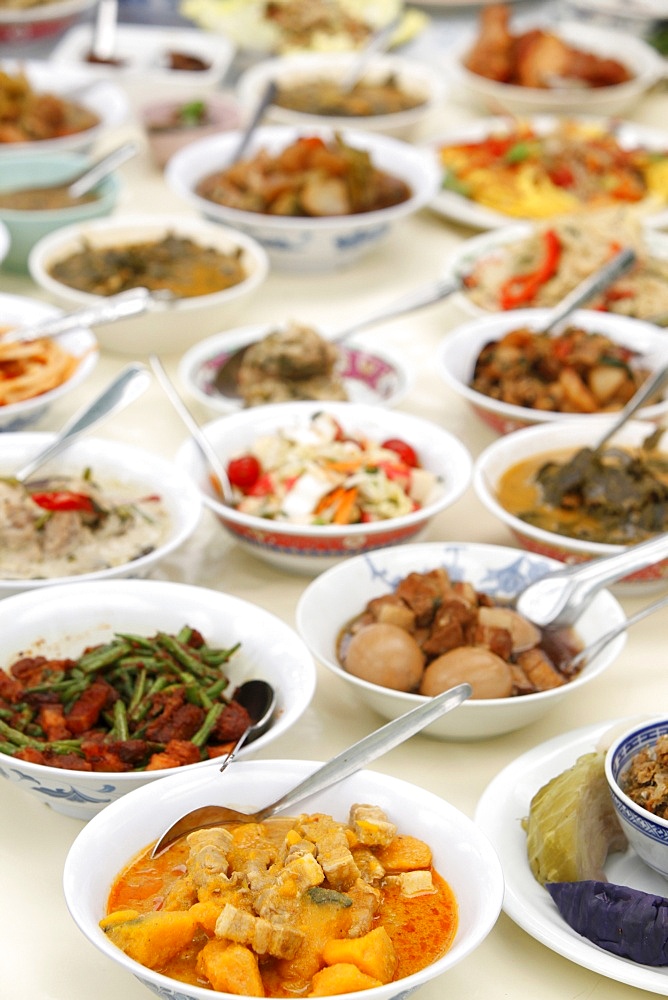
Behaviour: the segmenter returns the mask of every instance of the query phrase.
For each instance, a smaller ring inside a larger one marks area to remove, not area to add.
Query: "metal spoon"
[[[106,298],[98,304],[44,320],[28,326],[14,328],[3,335],[3,340],[29,341],[46,337],[55,337],[72,330],[115,321],[145,312],[151,304],[152,296],[148,289],[141,287],[128,290]]]
[[[255,131],[268,106],[274,102],[277,90],[277,87],[274,81],[269,81],[258,101],[240,137],[239,141],[230,158],[227,165],[230,166],[240,160],[244,155]]]
[[[362,77],[374,55],[384,51],[388,47],[395,32],[401,22],[402,16],[398,15],[371,35],[365,45],[357,52],[351,65],[344,75],[339,86],[344,93],[351,91]]]
[[[210,479],[213,486],[226,503],[232,503],[232,488],[227,473],[208,439],[203,431],[173,385],[160,360],[155,354],[150,354],[149,360],[154,373],[169,399],[185,424],[208,466],[211,474]]]
[[[651,397],[665,382],[668,377],[668,364],[664,364],[645,380],[620,412],[610,426],[600,438],[594,448],[595,452],[600,450],[619,430],[633,415],[647,399]]]
[[[234,747],[224,760],[220,768],[221,773],[236,758],[241,748],[265,732],[271,721],[276,705],[276,692],[272,685],[261,679],[253,679],[243,683],[234,693],[233,700],[243,706],[248,712],[251,719],[251,723],[237,740]]]
[[[413,311],[438,301],[458,291],[462,286],[465,277],[450,277],[422,287],[401,297],[391,304],[354,322],[328,339],[330,343],[340,343],[359,331],[382,322]],[[238,375],[245,353],[253,344],[247,344],[229,354],[217,370],[213,383],[218,392],[231,399],[240,398],[238,383]]]
[[[649,605],[643,608],[591,643],[572,658],[569,665],[570,670],[576,669],[585,664],[599,654],[616,638],[630,627],[664,607],[668,604],[668,593]]]
[[[118,0],[99,0],[98,8],[94,25],[90,51],[88,61],[96,63],[110,63],[115,61],[117,27],[118,17]]]
[[[139,149],[138,143],[129,141],[116,148],[92,164],[88,166],[75,177],[65,182],[59,181],[51,184],[32,187],[17,186],[13,188],[0,191],[0,197],[17,194],[28,195],[37,195],[48,192],[61,191],[65,192],[68,197],[75,200],[86,194],[124,162],[137,153]]]
[[[150,375],[145,365],[134,363],[124,368],[101,393],[74,415],[50,443],[13,474],[14,479],[24,483],[39,467],[59,453],[77,437],[102,419],[133,401],[144,392],[150,382]]]
[[[620,251],[600,269],[589,276],[580,283],[552,310],[547,322],[542,328],[541,333],[551,333],[557,330],[564,321],[570,316],[572,312],[604,290],[631,267],[636,262],[636,254],[631,248],[625,248]]]
[[[289,808],[309,796],[323,790],[355,773],[367,764],[419,732],[440,717],[458,706],[473,694],[470,684],[460,684],[420,705],[371,733],[334,757],[273,803],[253,813],[244,813],[225,806],[213,805],[198,808],[187,813],[168,828],[158,839],[151,852],[151,857],[157,856],[172,843],[195,830],[223,824],[239,822],[248,823],[261,822],[281,810]]]

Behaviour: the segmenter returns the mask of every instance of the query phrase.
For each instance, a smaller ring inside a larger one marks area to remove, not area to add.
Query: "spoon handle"
[[[542,330],[543,334],[553,332],[572,312],[606,288],[615,280],[632,266],[636,259],[636,254],[632,249],[627,248],[622,250],[617,254],[601,269],[588,277],[573,289],[552,312],[547,323]]]
[[[149,360],[154,373],[170,401],[189,431],[202,456],[208,465],[211,473],[211,481],[216,491],[228,504],[232,500],[232,490],[227,473],[204,432],[176,390],[157,355],[151,353]]]
[[[668,593],[649,605],[643,608],[613,628],[573,657],[569,665],[570,668],[577,668],[583,663],[589,661],[599,654],[611,642],[630,627],[664,607],[668,604]]]
[[[372,34],[365,46],[354,55],[352,64],[342,80],[340,85],[342,92],[347,92],[353,89],[365,72],[370,61],[375,54],[382,52],[387,48],[401,21],[403,15],[399,14],[389,22]]]
[[[4,338],[25,341],[29,341],[46,337],[54,337],[72,330],[107,322],[111,322],[146,311],[151,301],[151,295],[147,288],[139,287],[107,297],[99,304],[83,308],[27,327],[14,329]]]
[[[238,144],[229,159],[228,167],[240,160],[244,156],[255,130],[268,106],[274,101],[277,91],[277,87],[275,81],[269,81],[264,91],[258,101],[247,124],[244,129]]]
[[[438,301],[451,295],[462,287],[462,279],[458,277],[449,277],[422,287],[407,294],[383,309],[360,319],[328,339],[333,343],[339,343],[355,333],[385,320],[399,316]]]
[[[116,148],[101,158],[74,181],[67,185],[69,195],[74,199],[82,196],[91,190],[105,177],[117,167],[136,154],[139,149],[139,144],[133,141],[129,141]]]
[[[150,375],[145,365],[133,363],[124,368],[100,394],[91,402],[85,405],[63,428],[47,447],[43,449],[14,474],[14,478],[22,482],[32,475],[36,469],[59,453],[76,437],[106,416],[136,399],[147,388],[150,381]]]
[[[452,688],[431,699],[381,727],[340,753],[310,775],[276,802],[259,811],[254,818],[258,823],[282,809],[288,808],[310,795],[318,792],[355,773],[369,763],[395,747],[459,705],[473,693],[470,685],[465,683]]]
[[[640,407],[650,397],[662,386],[668,377],[668,364],[666,364],[646,379],[627,403],[606,431],[600,438],[595,446],[594,450],[597,451],[602,448],[605,443],[610,440],[625,423]]]

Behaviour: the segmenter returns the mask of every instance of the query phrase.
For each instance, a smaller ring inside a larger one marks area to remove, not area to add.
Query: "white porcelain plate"
[[[514,222],[523,221],[480,205],[460,193],[441,189],[428,207],[443,217],[479,229],[494,229]],[[644,147],[654,151],[668,151],[668,133],[632,122],[592,116],[573,117],[573,120],[586,122],[613,130],[619,144],[626,149]],[[427,144],[437,153],[441,147],[467,142],[480,142],[494,133],[502,133],[514,125],[514,120],[501,117],[476,119],[430,139]],[[555,115],[533,115],[523,118],[540,134],[548,134],[555,129],[559,119]],[[653,221],[665,215],[665,207],[659,213],[647,214],[645,222]]]
[[[475,820],[493,843],[501,862],[505,880],[504,911],[531,936],[553,951],[583,967],[614,980],[668,997],[668,968],[655,968],[638,964],[599,948],[572,930],[560,916],[548,893],[533,877],[527,860],[526,837],[521,825],[521,819],[528,814],[531,798],[546,782],[572,765],[580,755],[594,750],[606,733],[617,728],[618,722],[606,722],[587,727],[559,736],[536,747],[521,756],[500,772],[483,793],[476,811]],[[610,881],[660,895],[667,893],[666,881],[646,866],[630,848],[625,853],[611,854],[606,865],[606,874]]]

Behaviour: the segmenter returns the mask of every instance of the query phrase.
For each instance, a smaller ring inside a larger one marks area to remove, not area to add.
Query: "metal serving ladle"
[[[458,706],[472,694],[472,687],[466,683],[452,688],[379,728],[334,757],[316,770],[275,802],[253,813],[244,813],[225,806],[213,805],[198,808],[187,813],[169,827],[155,843],[150,856],[155,857],[180,838],[196,830],[231,823],[258,823],[355,773],[373,760],[397,746]]]

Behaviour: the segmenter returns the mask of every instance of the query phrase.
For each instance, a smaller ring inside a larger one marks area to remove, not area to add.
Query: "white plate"
[[[219,85],[234,57],[234,45],[225,37],[212,37],[201,31],[179,27],[171,28],[149,25],[119,24],[117,30],[116,53],[124,64],[118,66],[86,63],[92,39],[92,26],[83,24],[71,29],[53,49],[49,59],[61,66],[85,66],[98,78],[113,79],[123,84],[135,82],[142,85],[146,97],[146,87],[160,87],[160,96],[164,96],[163,88],[167,85],[174,89],[208,89]],[[169,69],[167,58],[170,50],[200,58],[209,64],[207,69],[193,71]]]
[[[215,375],[222,362],[235,350],[260,339],[276,328],[276,324],[261,324],[215,335],[199,343],[184,354],[179,366],[179,376],[192,394],[202,403],[217,413],[227,413],[241,408],[239,400],[222,394],[214,386]],[[369,403],[390,406],[396,405],[405,394],[409,386],[410,379],[403,363],[385,351],[368,350],[361,344],[347,344],[340,347],[342,362],[339,369],[350,400],[355,403]]]
[[[457,246],[446,258],[444,278],[455,278],[472,273],[479,263],[488,258],[493,257],[501,261],[508,252],[510,247],[522,241],[530,236],[535,224],[529,222],[520,222],[490,230],[472,237]],[[647,226],[644,231],[645,248],[652,257],[662,260],[668,259],[668,233]],[[452,296],[451,301],[473,318],[488,314],[492,311],[484,309],[473,302],[465,288]],[[500,306],[493,312],[502,311]]]
[[[475,820],[492,842],[500,858],[505,880],[504,911],[530,935],[553,951],[583,967],[617,981],[662,995],[668,995],[668,968],[655,968],[638,964],[601,949],[573,931],[561,917],[547,892],[533,877],[527,860],[526,837],[520,822],[528,813],[531,798],[546,782],[572,765],[580,755],[594,750],[604,734],[618,726],[617,722],[606,722],[583,728],[557,737],[538,746],[521,756],[500,772],[483,793],[476,810]],[[666,881],[650,869],[630,850],[610,855],[605,869],[609,881],[660,895],[666,894]]]
[[[428,207],[445,218],[479,229],[493,229],[523,220],[497,212],[476,203],[462,195],[451,191],[441,190]],[[601,125],[613,130],[620,145],[627,149],[643,146],[651,150],[668,151],[668,133],[628,121],[621,121],[592,116],[568,116],[574,121]],[[514,121],[503,117],[492,117],[475,120],[430,139],[426,144],[438,154],[440,147],[462,143],[481,141],[496,132],[502,134],[514,125]],[[539,134],[547,134],[557,126],[560,118],[550,115],[537,115],[524,118]],[[665,215],[665,205],[663,211],[645,216],[645,222],[656,221]]]

